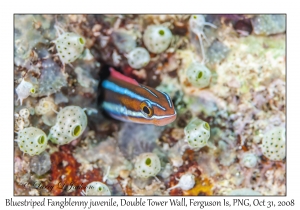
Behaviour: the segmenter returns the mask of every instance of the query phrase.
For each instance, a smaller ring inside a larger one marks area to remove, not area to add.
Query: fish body
[[[139,84],[136,80],[130,78],[123,75],[112,68],[110,68],[109,76],[104,80],[100,83],[102,90],[101,94],[102,99],[101,104],[102,109],[110,116],[121,121],[131,122],[145,124],[153,124],[159,126],[163,126],[172,122],[176,119],[176,111],[173,104],[171,99],[166,93],[162,92],[150,87]]]

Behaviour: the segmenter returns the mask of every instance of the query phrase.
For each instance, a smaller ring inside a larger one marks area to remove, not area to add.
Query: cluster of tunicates
[[[77,106],[68,106],[59,111],[57,117],[57,121],[55,125],[51,127],[50,132],[48,136],[40,129],[35,127],[31,127],[25,128],[18,132],[17,142],[20,150],[32,156],[34,155],[38,155],[44,151],[47,147],[48,139],[54,143],[59,145],[66,144],[77,138],[82,134],[85,129],[87,125],[87,117],[83,110]],[[48,103],[45,99],[41,104],[42,107],[38,107],[37,110],[38,114],[44,114],[51,110],[51,104],[46,104]],[[20,111],[20,115],[24,117],[29,116],[29,110],[25,108]]]
[[[144,67],[148,64],[150,60],[150,56],[149,52],[157,54],[164,52],[169,46],[171,42],[173,37],[172,33],[166,26],[160,25],[149,25],[146,29],[143,35],[143,42],[147,49],[142,47],[138,47],[135,39],[133,35],[128,32],[124,30],[117,30],[112,33],[112,39],[114,44],[117,48],[119,52],[125,54],[126,58],[127,56],[128,63],[132,68],[136,69],[140,69]]]
[[[141,47],[135,47],[135,45],[131,44],[132,48],[128,54],[126,56],[128,60],[128,64],[133,68],[135,69],[139,69],[144,67],[149,63],[150,59],[150,55],[148,51],[152,53],[158,54],[164,52],[169,46],[171,42],[173,37],[171,32],[166,26],[160,25],[151,25],[146,28],[146,29],[143,36],[143,41],[147,49],[147,51],[145,48]],[[115,38],[115,43],[118,44],[118,42]]]
[[[23,128],[24,127],[28,127],[30,124],[29,118],[30,114],[29,110],[26,108],[24,108],[19,111],[19,115],[21,118],[22,126],[19,126]]]

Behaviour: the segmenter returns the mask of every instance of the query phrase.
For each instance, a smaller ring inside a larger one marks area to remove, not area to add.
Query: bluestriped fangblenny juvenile
[[[173,104],[168,94],[162,92],[150,87],[139,84],[136,80],[125,76],[112,68],[109,68],[109,75],[100,83],[101,93],[101,108],[109,115],[114,118],[119,120],[144,124],[153,124],[159,126],[163,126],[172,122],[176,119],[176,112]]]

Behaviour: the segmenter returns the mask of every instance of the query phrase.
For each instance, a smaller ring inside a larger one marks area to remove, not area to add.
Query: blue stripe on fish
[[[102,109],[104,114],[119,120],[123,121],[147,124],[153,124],[159,126],[163,126],[173,122],[176,118],[176,110],[170,98],[167,94],[146,86],[140,84],[132,78],[127,77],[119,72],[110,67],[109,70],[105,67],[101,69],[100,76],[101,80],[99,83],[99,94],[98,101]]]
[[[146,90],[151,94],[157,98],[159,97],[155,94],[149,89],[142,85],[139,86]]]
[[[165,96],[167,100],[170,107],[171,109],[172,107],[172,103],[170,98],[168,94],[164,93],[166,92],[158,91],[161,93]]]
[[[104,80],[106,81],[103,81],[102,86],[103,87],[113,92],[115,92],[119,94],[128,96],[134,99],[136,99],[140,101],[145,101],[145,100],[149,101],[151,105],[156,106],[165,111],[167,109],[162,106],[150,100],[149,99],[139,95],[135,93],[130,90],[119,86],[112,82],[108,80]]]
[[[144,118],[144,115],[140,112],[138,112],[126,109],[124,106],[108,102],[103,102],[103,108],[110,112],[111,113],[117,118],[121,117],[122,116],[128,116],[140,118]],[[157,119],[163,119],[171,117],[176,116],[176,111],[174,110],[175,111],[174,114],[170,115],[159,116],[153,115],[152,118]]]

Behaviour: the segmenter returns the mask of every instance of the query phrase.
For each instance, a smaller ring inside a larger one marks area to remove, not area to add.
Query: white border
[[[14,200],[35,199],[41,199],[43,198],[25,197],[13,197],[13,99],[13,14],[18,13],[130,13],[216,13],[249,13],[253,12],[258,13],[287,13],[287,45],[288,49],[287,68],[287,96],[288,100],[287,111],[287,158],[288,162],[287,167],[287,197],[266,197],[265,199],[274,201],[295,199],[298,210],[300,206],[299,191],[300,187],[299,182],[299,157],[295,156],[300,152],[299,125],[299,87],[300,72],[299,63],[299,43],[300,39],[299,32],[299,14],[298,10],[299,6],[291,1],[264,1],[260,0],[240,1],[241,0],[227,1],[222,0],[216,1],[192,1],[188,0],[174,1],[164,1],[160,0],[142,1],[111,0],[107,1],[100,0],[94,1],[69,1],[55,0],[45,1],[19,0],[17,1],[6,1],[1,3],[0,13],[1,17],[0,21],[1,31],[0,35],[1,39],[1,63],[0,67],[1,113],[0,128],[1,134],[0,155],[1,153],[0,164],[1,177],[0,184],[0,207],[6,209],[10,207],[5,207],[5,200],[12,197]],[[212,200],[221,200],[225,197],[198,197],[195,199]],[[155,201],[169,199],[169,197],[155,197]],[[63,209],[84,209],[81,207],[66,207]],[[91,199],[80,197],[72,197],[73,200]],[[247,208],[233,207],[229,209],[245,209]],[[126,209],[136,208],[137,209],[141,207],[127,207]],[[264,209],[267,207],[258,207],[255,209]],[[156,207],[154,208],[161,209],[166,207]],[[233,198],[226,197],[227,200],[231,200]],[[62,200],[63,196],[56,199]],[[108,209],[106,207],[97,207],[102,208]]]

